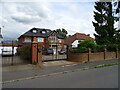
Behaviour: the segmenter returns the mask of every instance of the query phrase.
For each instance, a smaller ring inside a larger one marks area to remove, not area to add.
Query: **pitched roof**
[[[82,33],[77,33],[69,37],[65,40],[65,44],[70,45],[76,40],[86,40],[84,39],[96,40],[93,38],[89,36],[91,35],[87,35]]]
[[[18,39],[23,36],[23,37],[27,36],[34,37],[43,37],[43,38],[47,37],[51,35],[55,35],[59,38],[63,39],[65,37],[63,37],[56,32],[55,30],[53,31],[49,29],[37,28],[33,28],[23,34],[19,37],[18,38]]]

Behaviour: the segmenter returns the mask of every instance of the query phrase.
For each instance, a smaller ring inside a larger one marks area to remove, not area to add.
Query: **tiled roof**
[[[77,33],[71,36],[65,40],[65,44],[70,45],[76,40],[86,40],[84,39],[96,40],[93,38],[89,36],[91,35],[87,35],[82,33]]]
[[[61,39],[65,38],[63,37],[56,32],[55,30],[53,31],[49,29],[35,28],[33,28],[23,34],[19,37],[18,36],[18,40],[20,37],[28,36],[33,37],[43,37],[44,38],[54,34],[55,35],[59,38]],[[33,30],[36,30],[36,32],[33,32]],[[44,32],[46,33],[41,33]]]

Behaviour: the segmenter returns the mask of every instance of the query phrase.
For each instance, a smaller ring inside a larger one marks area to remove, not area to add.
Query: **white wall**
[[[72,47],[77,47],[78,45],[78,40],[76,40],[72,43]]]
[[[74,48],[78,47],[79,41],[84,41],[82,40],[76,40],[72,43],[72,47],[74,47]]]
[[[8,51],[12,51],[12,46],[0,46],[0,56],[2,53],[2,49]],[[17,51],[17,47],[14,47],[14,55]]]

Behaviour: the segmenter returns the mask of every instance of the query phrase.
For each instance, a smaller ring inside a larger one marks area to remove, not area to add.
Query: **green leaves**
[[[68,33],[67,30],[66,31],[63,27],[62,29],[56,29],[56,32],[62,36],[66,38]]]
[[[94,27],[95,27],[96,34],[94,34],[97,44],[103,45],[107,45],[111,43],[114,43],[115,42],[115,38],[114,33],[115,35],[114,22],[114,17],[112,15],[112,6],[111,2],[95,2],[95,6],[94,6],[96,10],[95,12],[94,10],[94,18],[96,22],[92,22]]]

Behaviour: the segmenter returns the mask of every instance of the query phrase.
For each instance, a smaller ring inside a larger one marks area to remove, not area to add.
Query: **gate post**
[[[37,42],[32,42],[32,63],[38,63],[38,53],[37,52],[38,46]]]
[[[41,64],[42,62],[42,47],[38,48],[38,63]]]

